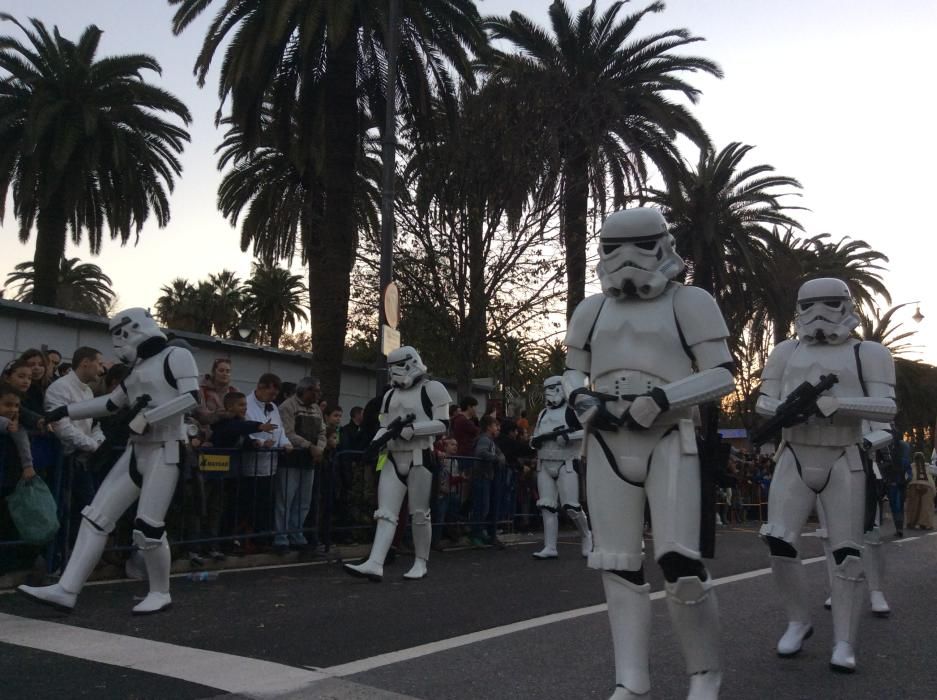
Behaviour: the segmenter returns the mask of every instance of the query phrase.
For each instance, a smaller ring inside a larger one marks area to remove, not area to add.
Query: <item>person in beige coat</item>
[[[913,455],[911,469],[912,477],[907,486],[906,507],[906,526],[910,528],[933,529],[935,486],[934,478],[927,467],[923,453],[918,452]]]

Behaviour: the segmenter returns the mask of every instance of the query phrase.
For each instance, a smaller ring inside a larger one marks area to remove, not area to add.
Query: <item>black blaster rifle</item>
[[[580,388],[573,391],[569,398],[571,404],[575,404],[576,397],[581,395],[591,397],[603,403],[597,409],[597,414],[590,420],[590,428],[600,430],[613,432],[623,425],[623,420],[619,417],[614,416],[610,411],[604,407],[604,403],[610,403],[618,401],[621,397],[617,395],[594,391],[589,390],[584,388]]]
[[[131,404],[126,415],[126,421],[128,424],[134,420],[143,410],[145,410],[152,400],[151,396],[147,394],[142,394]]]
[[[774,416],[752,431],[751,440],[753,444],[757,446],[762,444],[784,427],[790,427],[807,421],[809,417],[815,414],[817,409],[816,402],[820,396],[838,382],[838,378],[833,372],[820,377],[819,381],[814,385],[806,381],[795,388],[778,408]]]
[[[555,440],[560,437],[568,437],[570,433],[575,432],[568,427],[559,426],[552,431],[535,436],[531,440],[531,446],[535,449],[540,449],[547,441]]]
[[[368,446],[363,455],[364,460],[370,460],[376,458],[386,444],[393,440],[399,438],[402,432],[405,427],[412,424],[417,417],[413,412],[396,418],[386,427],[385,431],[381,436],[374,439]]]

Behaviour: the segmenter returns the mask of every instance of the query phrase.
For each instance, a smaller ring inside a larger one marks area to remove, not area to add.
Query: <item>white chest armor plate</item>
[[[839,345],[816,345],[800,344],[792,353],[785,367],[782,377],[782,400],[799,385],[805,381],[815,385],[821,376],[833,372],[839,380],[828,393],[838,397],[861,397],[865,395],[859,379],[855,348],[857,341],[851,339]],[[854,416],[841,416],[834,414],[831,418],[811,417],[806,424],[784,429],[783,438],[796,444],[843,446],[857,443],[862,437],[862,419]]]
[[[564,445],[560,441],[550,440],[537,451],[538,459],[552,461],[566,461],[578,456],[581,446],[581,440],[570,441]],[[568,404],[564,403],[562,406],[554,408],[547,407],[538,422],[534,432],[535,436],[549,433],[559,428],[565,428],[569,427],[566,420],[566,416]]]
[[[416,416],[414,422],[422,422],[432,420],[432,411],[431,406],[424,407],[423,400],[423,387],[430,381],[425,379],[408,388],[394,388],[386,413],[385,424],[389,423],[398,417],[405,416],[412,413]],[[435,440],[434,436],[414,437],[410,441],[399,440],[393,440],[388,444],[388,448],[393,451],[420,451],[431,448]]]
[[[642,394],[652,388],[684,378],[693,373],[691,362],[683,346],[674,313],[673,297],[677,287],[671,284],[664,293],[652,300],[607,300],[600,313],[591,336],[591,375],[593,385],[596,390],[619,395]]]
[[[123,382],[129,401],[129,405],[133,405],[137,398],[145,394],[149,395],[151,399],[148,405],[151,409],[178,397],[180,392],[168,383],[166,375],[166,359],[173,348],[169,347],[152,357],[143,360],[134,366],[130,374]],[[151,425],[145,434],[140,436],[131,436],[134,442],[166,442],[186,439],[184,428],[184,414],[179,415],[155,425]]]

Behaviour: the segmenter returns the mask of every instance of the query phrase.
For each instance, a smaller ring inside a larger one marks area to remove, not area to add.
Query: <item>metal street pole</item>
[[[396,132],[396,100],[397,60],[399,48],[399,0],[388,0],[388,25],[386,33],[386,48],[388,63],[385,90],[387,105],[385,124],[382,142],[382,163],[383,167],[382,190],[382,213],[380,275],[380,289],[382,296],[384,290],[393,279],[393,244],[395,227],[394,214],[395,192],[395,165],[397,141]],[[379,315],[381,327],[387,322],[383,303],[379,303]]]
[[[397,145],[396,128],[396,98],[397,64],[399,49],[399,0],[388,0],[388,11],[385,44],[388,63],[385,88],[386,104],[385,124],[382,141],[382,196],[381,249],[379,279],[379,324],[378,343],[383,357],[383,336],[387,321],[384,300],[384,291],[393,280],[393,245],[395,229],[394,207],[395,195],[396,149]],[[386,360],[377,371],[378,390],[387,383]]]

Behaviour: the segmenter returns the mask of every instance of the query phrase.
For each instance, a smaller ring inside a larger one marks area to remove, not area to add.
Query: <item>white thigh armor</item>
[[[595,433],[588,436],[587,490],[593,533],[593,550],[588,559],[590,568],[610,570],[637,570],[643,565],[644,499],[649,502],[654,525],[655,557],[659,559],[668,552],[675,552],[692,559],[699,559],[700,491],[699,462],[692,424],[687,420],[685,428],[660,428],[642,432]],[[693,440],[685,439],[687,433]]]

